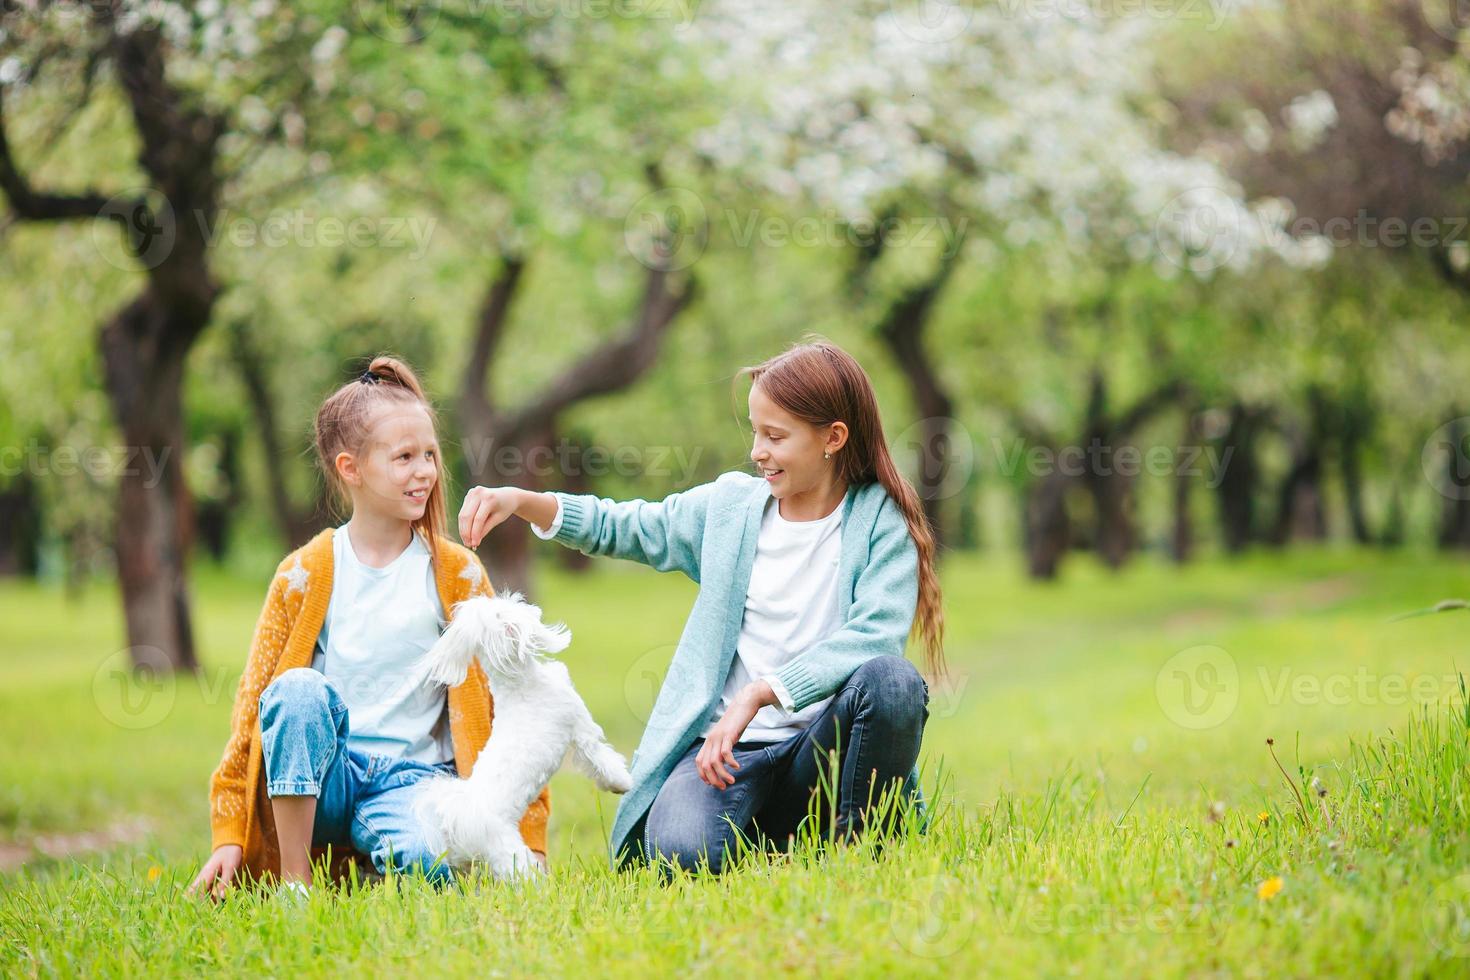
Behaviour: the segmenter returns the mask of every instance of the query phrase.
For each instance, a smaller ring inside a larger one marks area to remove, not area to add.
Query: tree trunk
[[[1341,456],[1339,460],[1345,503],[1353,536],[1357,543],[1365,545],[1372,544],[1374,539],[1366,514],[1363,498],[1363,481],[1361,471],[1361,441],[1354,436],[1346,434],[1341,443]]]
[[[878,334],[891,353],[907,381],[911,397],[920,417],[918,437],[919,459],[915,487],[935,538],[936,547],[942,548],[949,538],[949,530],[943,518],[941,501],[949,490],[945,485],[951,456],[950,433],[954,404],[924,346],[924,333],[931,317],[935,302],[956,265],[959,252],[957,247],[945,255],[931,278],[898,296],[886,310],[877,327]]]
[[[1388,548],[1401,546],[1405,539],[1405,517],[1400,486],[1396,478],[1391,485],[1388,504],[1378,541],[1380,547]]]
[[[494,401],[491,375],[496,353],[509,322],[509,311],[521,279],[525,262],[518,256],[503,256],[500,270],[488,291],[479,315],[471,353],[462,376],[458,413],[466,445],[465,458],[471,484],[516,486],[542,490],[528,463],[530,453],[541,447],[553,450],[557,419],[575,403],[628,388],[654,365],[668,330],[693,299],[695,288],[693,279],[671,280],[669,270],[648,268],[639,310],[622,334],[607,340],[551,380],[539,393],[514,410],[501,410]],[[499,526],[481,542],[479,550],[495,587],[534,596],[532,535],[524,521],[510,520]]]
[[[1470,549],[1470,484],[1466,478],[1470,470],[1466,465],[1465,442],[1468,435],[1462,412],[1456,407],[1448,424],[1449,451],[1446,458],[1443,479],[1436,488],[1443,498],[1437,546],[1443,550]]]
[[[1276,515],[1270,541],[1277,546],[1283,546],[1294,540],[1324,540],[1327,536],[1327,529],[1323,485],[1325,442],[1325,405],[1321,393],[1313,389],[1308,395],[1308,418],[1305,427],[1288,427],[1287,437],[1291,453],[1291,462],[1278,490]]]
[[[972,467],[960,496],[958,511],[956,515],[956,534],[954,546],[966,550],[979,550],[983,547],[982,502],[979,467]]]
[[[1085,482],[1094,502],[1096,525],[1095,547],[1100,559],[1111,569],[1121,568],[1130,557],[1136,545],[1136,536],[1132,516],[1132,494],[1133,478],[1114,471],[1104,474],[1089,470]]]
[[[1374,401],[1365,383],[1359,383],[1352,386],[1335,398],[1332,416],[1336,429],[1336,441],[1339,451],[1338,465],[1343,486],[1344,501],[1354,539],[1360,545],[1371,545],[1374,540],[1364,501],[1361,459],[1364,447],[1372,435],[1376,422]]]
[[[266,361],[256,346],[245,323],[236,321],[231,330],[231,348],[245,388],[247,399],[262,446],[268,499],[275,522],[290,551],[298,548],[331,523],[332,519],[325,492],[325,478],[319,473],[313,483],[314,491],[312,504],[307,508],[298,507],[292,500],[288,489],[287,466],[296,453],[282,444]]]
[[[102,352],[107,388],[129,452],[145,451],[153,464],[125,468],[119,480],[115,540],[118,579],[122,594],[130,652],[135,666],[159,670],[196,670],[198,663],[193,640],[187,584],[187,563],[192,534],[191,506],[183,476],[184,430],[181,398],[184,350],[158,350],[152,358],[141,357],[139,338],[160,329],[155,318],[167,317],[144,298],[129,306],[102,331]]]
[[[107,46],[138,137],[139,163],[149,179],[150,193],[129,199],[90,192],[62,195],[36,192],[15,165],[5,135],[3,102],[0,106],[0,183],[17,221],[42,222],[77,219],[110,220],[119,225],[130,252],[148,272],[143,292],[102,326],[99,337],[106,388],[130,458],[151,464],[127,466],[119,480],[115,535],[117,565],[132,656],[136,666],[190,670],[196,669],[186,581],[192,514],[183,474],[182,378],[187,355],[209,320],[218,289],[210,273],[205,229],[213,226],[218,210],[219,182],[215,172],[216,150],[225,122],[191,105],[172,84],[165,67],[166,45],[158,28],[144,27],[118,34],[112,5],[98,5],[90,10],[109,40]]]
[[[1256,448],[1263,413],[1237,401],[1231,406],[1228,427],[1219,444],[1220,457],[1224,466],[1216,490],[1222,538],[1226,552],[1237,554],[1246,549],[1255,537],[1255,499],[1259,477]]]
[[[1137,538],[1132,511],[1132,492],[1137,474],[1121,472],[1119,450],[1132,447],[1132,440],[1137,430],[1180,395],[1181,384],[1169,381],[1141,397],[1126,411],[1114,416],[1108,410],[1107,386],[1101,371],[1093,370],[1083,448],[1086,452],[1083,480],[1093,499],[1095,512],[1095,546],[1100,558],[1108,567],[1116,569],[1125,564],[1136,548]]]
[[[586,467],[586,454],[592,443],[592,439],[576,432],[568,441],[569,451],[575,453],[576,463],[561,474],[563,483],[561,489],[570,494],[586,494],[594,491]],[[559,566],[566,570],[578,574],[588,571],[592,564],[592,557],[572,548],[556,547]],[[555,445],[559,440],[554,436],[550,441]]]
[[[1073,479],[1057,470],[1053,470],[1031,485],[1026,509],[1025,538],[1029,574],[1033,579],[1052,580],[1057,576],[1061,562],[1070,544],[1070,524],[1066,504],[1066,493]]]
[[[1321,481],[1321,456],[1315,447],[1303,446],[1294,451],[1292,462],[1279,488],[1277,496],[1277,513],[1270,540],[1277,547],[1283,546],[1294,540],[1320,540],[1326,537],[1325,517]]]
[[[29,472],[22,469],[7,488],[0,492],[0,576],[34,576],[38,571],[41,519],[41,515],[35,480]]]
[[[224,485],[224,492],[221,496],[195,501],[195,520],[200,541],[213,560],[220,563],[226,557],[231,527],[242,502],[240,489],[239,458],[240,433],[235,427],[222,430],[219,469]]]
[[[529,597],[535,594],[533,559],[534,537],[526,521],[513,519],[506,521],[485,537],[478,549],[497,591],[514,591]],[[529,433],[508,448],[516,451],[508,455],[509,465],[497,466],[497,455],[493,453],[485,465],[475,467],[472,471],[475,483],[490,486],[515,486],[534,491],[542,491],[541,481],[525,464],[533,450],[551,445],[545,430],[538,433]]]
[[[1194,554],[1195,536],[1191,511],[1191,493],[1194,477],[1190,474],[1186,474],[1176,461],[1173,486],[1172,521],[1169,552],[1173,562],[1181,565],[1190,561]],[[1186,408],[1182,436],[1182,446],[1196,446],[1199,440],[1199,432],[1193,408]]]

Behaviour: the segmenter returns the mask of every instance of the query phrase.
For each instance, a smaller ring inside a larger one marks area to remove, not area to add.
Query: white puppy
[[[450,625],[417,666],[427,681],[452,686],[463,682],[472,661],[478,656],[486,672],[493,699],[493,729],[467,780],[446,774],[429,780],[415,801],[414,812],[427,832],[433,853],[443,853],[450,866],[461,868],[482,861],[497,879],[529,876],[540,870],[517,827],[522,816],[571,751],[574,763],[602,789],[624,794],[632,783],[624,758],[611,747],[574,688],[565,665],[546,656],[566,649],[572,636],[564,625],[545,626],[540,609],[513,593],[497,597],[478,596],[456,604]]]

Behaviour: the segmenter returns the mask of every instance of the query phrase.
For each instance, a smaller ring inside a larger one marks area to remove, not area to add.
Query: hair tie
[[[370,369],[365,371],[359,378],[359,382],[367,384],[377,384],[383,379]]]

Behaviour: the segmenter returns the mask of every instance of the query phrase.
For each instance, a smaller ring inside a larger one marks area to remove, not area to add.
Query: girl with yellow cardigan
[[[209,787],[213,853],[193,883],[194,891],[220,897],[235,879],[277,875],[289,888],[305,890],[312,882],[312,861],[326,851],[367,856],[378,872],[419,870],[438,883],[453,875],[429,850],[410,808],[420,781],[441,771],[468,776],[490,733],[494,707],[484,673],[476,663],[462,684],[448,690],[419,681],[409,668],[436,640],[458,601],[492,592],[483,566],[473,552],[447,539],[444,472],[435,432],[435,414],[411,368],[392,357],[379,356],[365,373],[334,391],[317,412],[315,434],[318,459],[334,492],[351,501],[351,520],[322,532],[279,564],[256,628],[233,710],[231,734]],[[549,795],[544,789],[521,820],[522,837],[544,866]]]

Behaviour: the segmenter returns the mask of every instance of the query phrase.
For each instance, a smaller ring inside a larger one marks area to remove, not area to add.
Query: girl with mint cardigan
[[[737,835],[766,846],[786,847],[811,815],[823,837],[847,838],[859,831],[887,790],[917,797],[916,764],[928,711],[928,685],[903,655],[911,631],[922,635],[930,676],[942,672],[942,616],[932,537],[915,491],[897,471],[887,451],[871,383],[858,362],[833,344],[805,343],[741,373],[752,378],[749,405],[756,475],[735,472],[656,502],[480,486],[470,490],[458,519],[462,541],[475,548],[489,530],[513,515],[529,521],[538,535],[590,554],[628,559],[687,574],[701,587],[632,763],[633,786],[619,804],[609,845],[613,865],[647,860],[720,873],[737,849]],[[820,768],[835,750],[841,760],[835,782]]]

